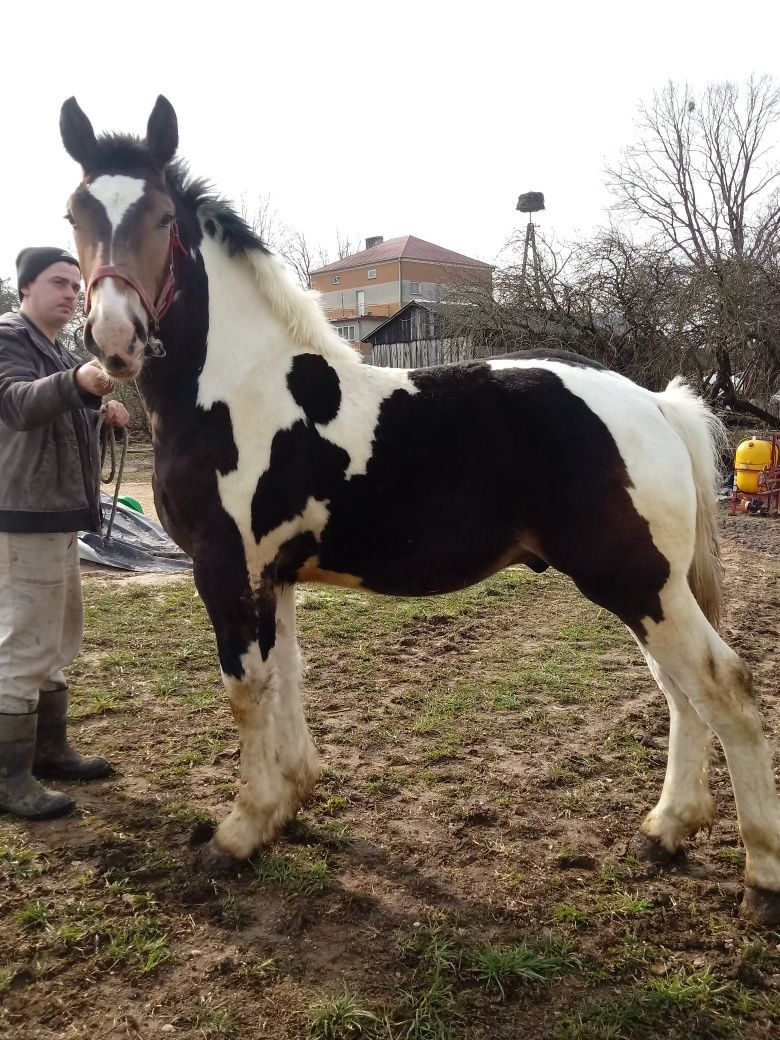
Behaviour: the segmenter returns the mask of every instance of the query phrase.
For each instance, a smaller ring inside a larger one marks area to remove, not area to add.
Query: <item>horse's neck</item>
[[[337,372],[342,398],[350,397],[365,411],[373,429],[373,409],[397,387],[410,388],[406,372],[363,366],[353,349],[333,334],[315,298],[294,286],[277,260],[264,255],[232,257],[209,236],[204,236],[200,246],[201,255],[190,278],[183,280],[184,297],[172,313],[171,344],[167,358],[148,362],[142,388],[146,401],[163,428],[195,423],[217,403],[227,404],[234,416],[264,416],[262,422],[267,425],[269,416],[281,422],[285,401],[293,408],[287,381],[296,354],[317,353]],[[198,310],[207,300],[208,312]]]
[[[270,305],[257,287],[255,272],[244,257],[232,258],[210,238],[204,237],[201,250],[208,281],[209,312],[206,357],[199,379],[198,404],[207,409],[217,400],[225,400],[227,391],[233,397],[242,387],[256,391],[278,371],[287,369],[290,357],[296,349],[289,332],[274,314]]]

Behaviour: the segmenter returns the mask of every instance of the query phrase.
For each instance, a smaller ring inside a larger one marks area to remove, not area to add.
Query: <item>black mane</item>
[[[241,253],[255,251],[269,252],[262,240],[226,200],[214,192],[209,182],[202,178],[192,178],[185,160],[178,159],[170,163],[165,169],[167,185],[177,203],[193,216],[201,219],[206,233],[213,237],[219,231],[222,240],[231,256]]]
[[[258,235],[224,198],[216,194],[207,180],[192,177],[185,160],[175,159],[164,168],[166,183],[178,206],[183,208],[193,219],[202,221],[205,230],[212,238],[218,232],[230,255],[258,250],[267,253],[268,249]],[[104,174],[124,174],[130,176],[145,176],[159,172],[142,140],[133,135],[106,133],[97,138],[97,150],[89,165],[89,175],[95,177]]]

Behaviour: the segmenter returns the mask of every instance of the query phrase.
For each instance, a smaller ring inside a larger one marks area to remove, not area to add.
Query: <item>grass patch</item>
[[[108,941],[101,957],[109,966],[124,965],[143,975],[150,973],[170,957],[168,934],[161,929],[158,918],[140,914],[134,916],[130,921],[110,928],[105,935]]]
[[[23,845],[10,844],[9,842],[0,841],[0,879],[6,882],[18,882],[33,877],[37,871],[36,864],[39,854]]]
[[[735,1039],[744,1035],[745,1021],[768,1011],[767,1003],[763,998],[755,997],[734,981],[718,981],[708,969],[697,972],[678,971],[636,987],[627,993],[609,999],[587,1001],[581,1009],[569,1015],[555,1031],[555,1040],[655,1040],[660,1036],[689,1037],[699,1040]]]
[[[597,911],[601,916],[612,918],[642,918],[653,912],[654,906],[652,902],[640,897],[633,897],[626,893],[617,893],[609,897],[600,900]]]
[[[207,995],[200,998],[197,1006],[188,1018],[188,1023],[196,1028],[201,1036],[210,1040],[226,1040],[238,1036],[239,1023],[235,1014],[226,1002]]]
[[[350,1038],[374,1036],[381,1021],[375,1014],[359,1006],[354,997],[345,993],[342,997],[324,998],[309,1008],[305,1013],[309,1035],[317,1040],[352,1040]]]
[[[567,943],[550,944],[540,949],[536,949],[524,944],[510,946],[487,944],[480,948],[464,951],[462,961],[468,972],[487,989],[493,988],[499,991],[502,999],[506,999],[508,986],[521,982],[544,983],[558,975],[583,968],[581,962]]]
[[[258,881],[275,883],[298,893],[307,895],[324,888],[330,878],[329,867],[324,859],[316,859],[309,862],[300,862],[291,856],[279,855],[265,855],[249,861],[252,870]]]
[[[16,918],[21,927],[27,930],[32,930],[45,927],[53,916],[53,911],[50,905],[40,902],[35,901],[27,904],[17,912]]]
[[[590,919],[588,913],[584,910],[571,903],[564,902],[556,904],[552,909],[552,916],[555,921],[559,923],[571,925],[575,928],[580,928],[588,925]]]

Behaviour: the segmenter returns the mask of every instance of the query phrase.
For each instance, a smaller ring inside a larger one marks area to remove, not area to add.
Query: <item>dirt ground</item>
[[[630,855],[629,840],[663,784],[668,725],[662,701],[632,642],[612,618],[585,601],[560,577],[517,570],[458,597],[397,604],[329,590],[305,590],[299,610],[309,722],[325,767],[316,797],[294,829],[236,878],[210,878],[198,864],[199,845],[231,805],[238,767],[235,732],[222,700],[207,620],[188,580],[157,587],[86,578],[87,641],[74,677],[83,694],[74,730],[82,746],[111,754],[118,776],[104,782],[70,787],[80,803],[78,816],[33,825],[1,819],[0,1032],[10,1040],[85,1037],[303,1037],[641,1039],[645,1037],[775,1037],[780,1034],[780,932],[749,927],[738,916],[743,858],[726,764],[717,750],[711,769],[719,819],[671,869],[639,863]],[[722,518],[727,585],[724,637],[752,666],[769,738],[780,744],[780,520],[724,514]]]

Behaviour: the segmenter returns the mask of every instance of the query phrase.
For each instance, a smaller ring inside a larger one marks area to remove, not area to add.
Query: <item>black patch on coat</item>
[[[544,369],[492,369],[480,361],[416,371],[411,376],[418,394],[397,390],[382,405],[366,473],[343,482],[331,492],[330,519],[322,535],[319,559],[321,568],[360,576],[367,587],[383,593],[413,595],[449,592],[480,580],[503,566],[532,557],[570,575],[589,598],[613,611],[640,635],[644,633],[643,618],[662,619],[659,593],[669,575],[669,564],[652,542],[648,522],[633,508],[625,464],[606,426],[555,374]]]
[[[238,528],[224,510],[212,504],[203,512],[211,518],[207,531],[209,540],[197,539],[194,546],[194,575],[196,586],[204,601],[215,632],[221,669],[225,674],[240,679],[245,675],[241,659],[253,642],[258,642],[262,659],[266,660],[276,641],[276,598],[270,585],[254,591],[250,589],[243,544]]]
[[[337,373],[324,358],[315,354],[308,353],[295,355],[287,380],[288,387],[295,401],[304,411],[309,421],[313,423],[326,424],[336,417],[341,403],[341,389]]]
[[[296,581],[298,573],[310,557],[316,556],[318,549],[318,541],[312,532],[304,532],[294,536],[281,546],[274,561],[265,568],[264,577],[273,585],[290,585]]]
[[[263,242],[249,226],[225,201],[213,196],[202,196],[197,203],[199,216],[208,224],[215,225],[219,232],[221,241],[226,247],[229,256],[255,251],[268,252]]]
[[[279,431],[273,438],[268,470],[261,475],[252,503],[252,531],[257,541],[284,522],[301,515],[310,497],[322,501],[327,500],[336,488],[342,484],[350,459],[346,450],[324,439],[309,421],[299,420],[288,429]]]

